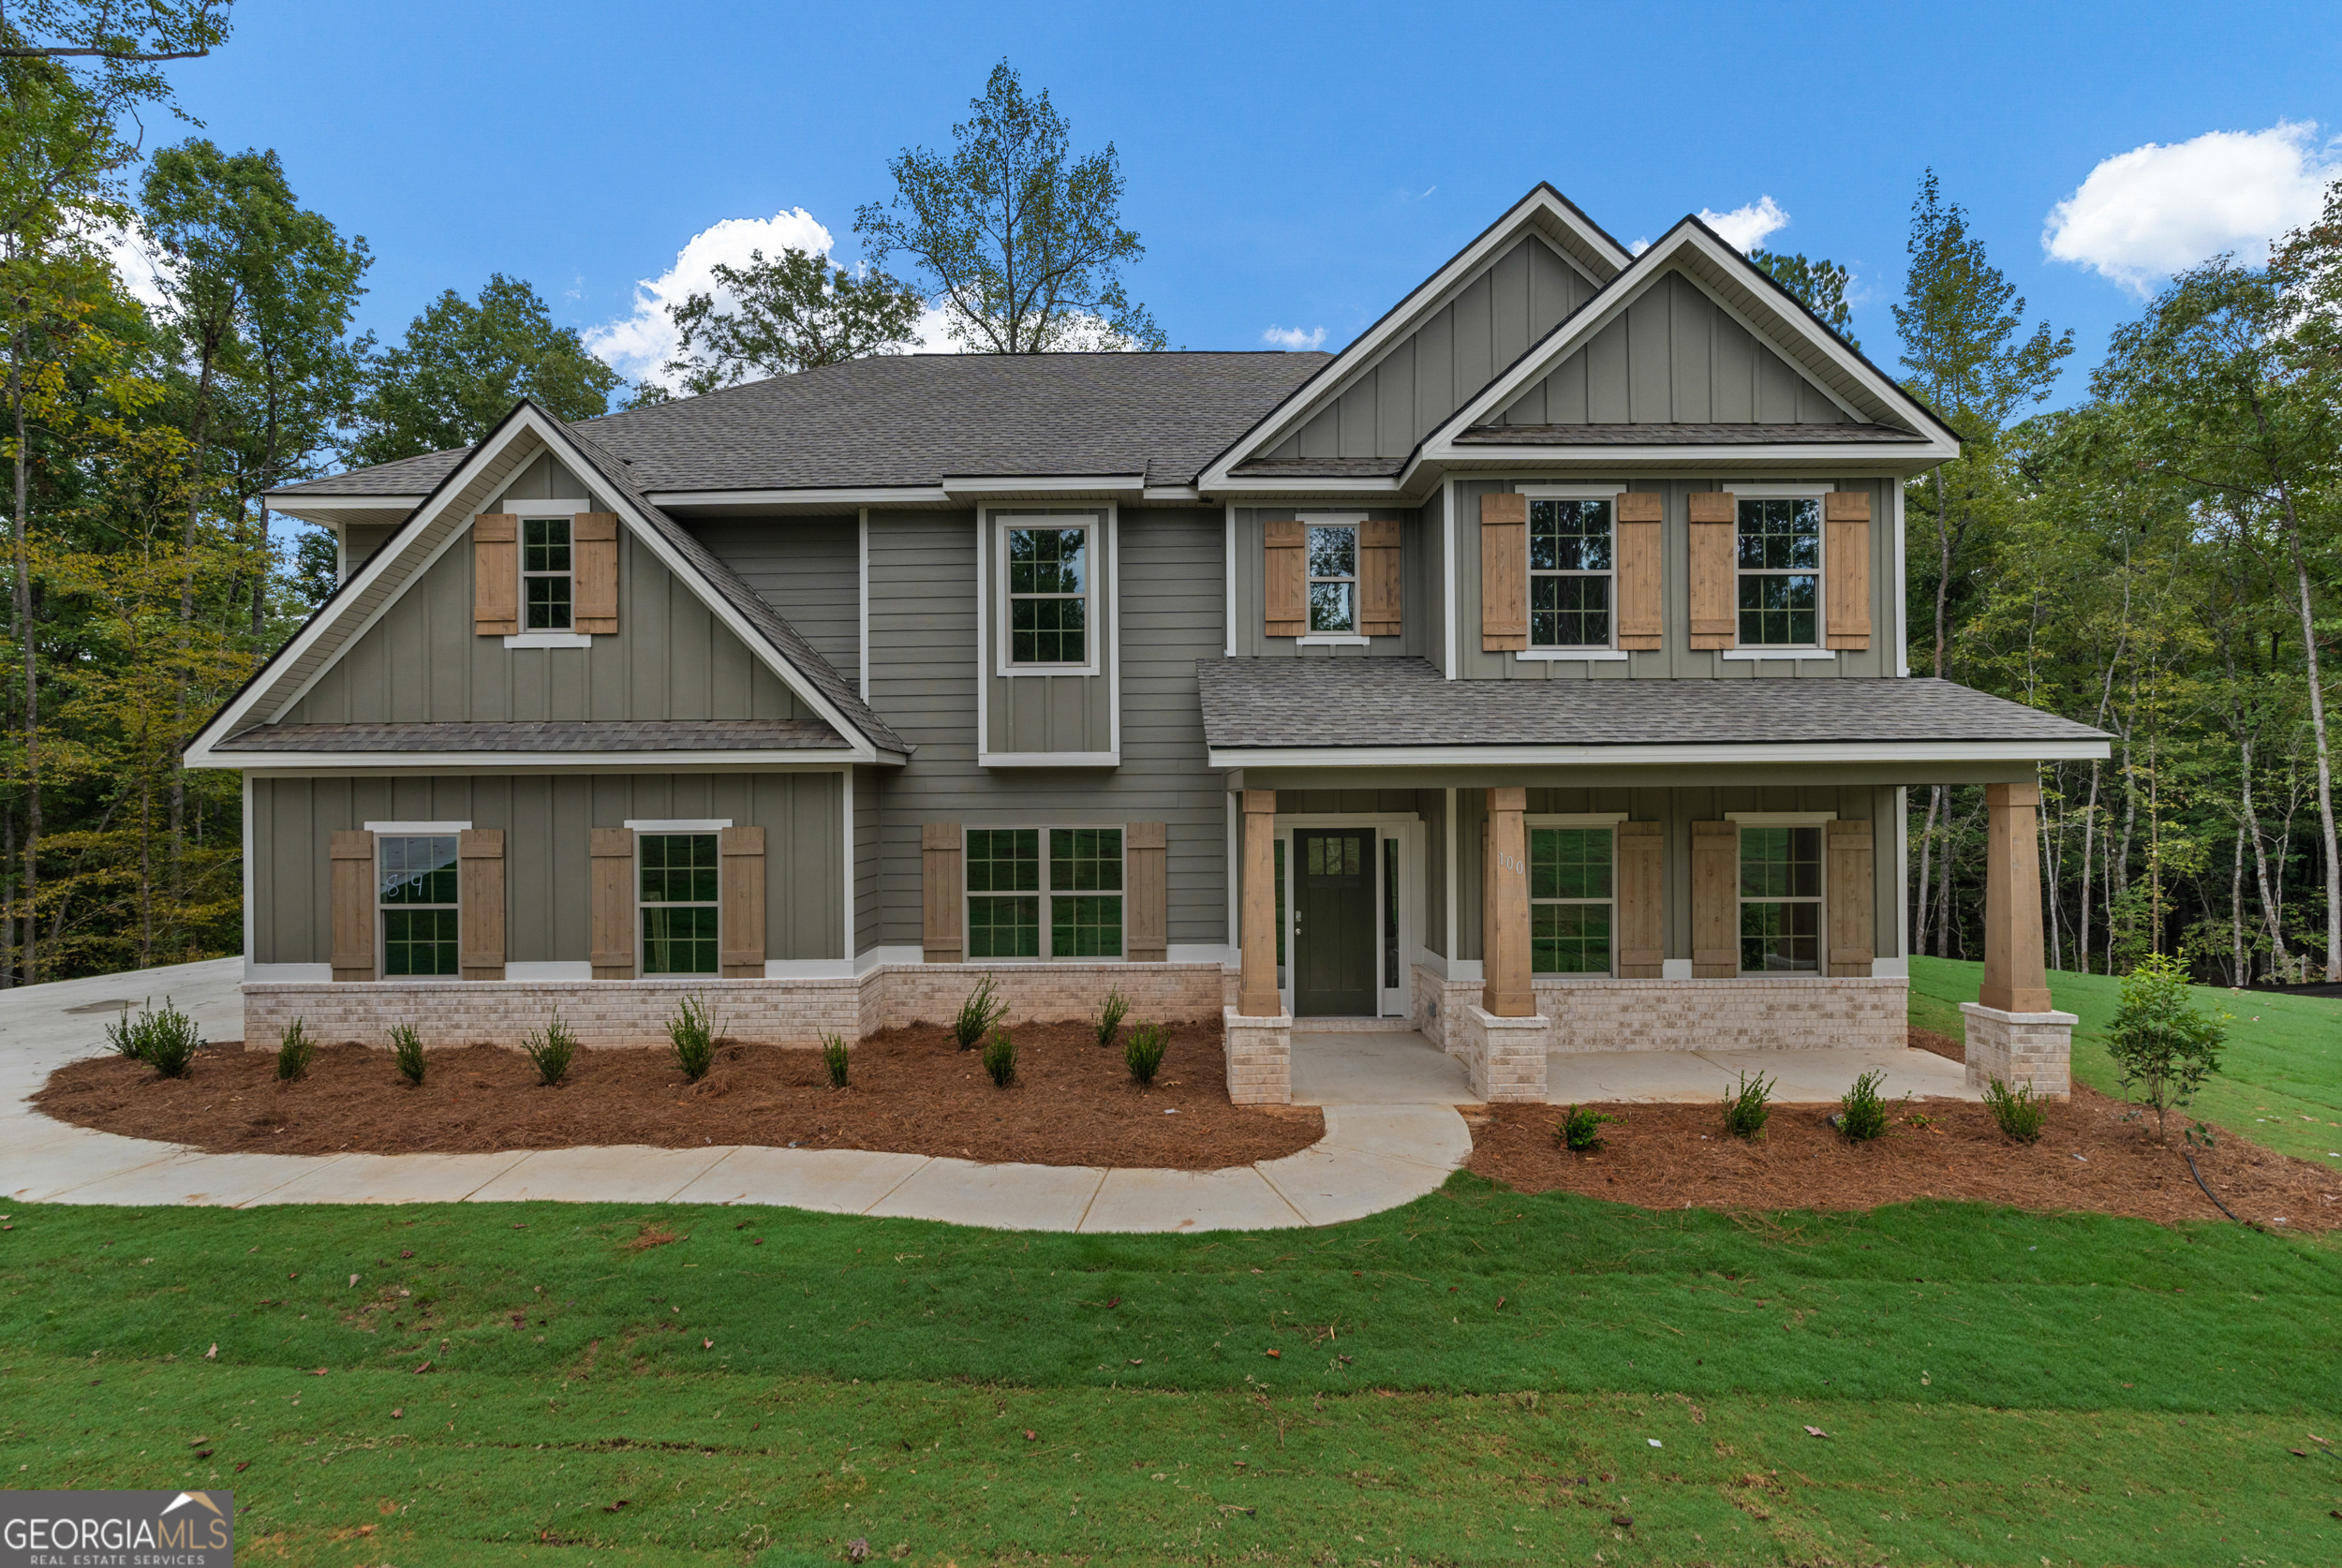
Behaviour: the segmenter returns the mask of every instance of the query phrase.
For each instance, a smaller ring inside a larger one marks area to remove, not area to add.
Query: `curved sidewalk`
[[[213,1036],[241,1032],[240,960],[231,959],[0,992],[0,1192],[11,1201],[138,1205],[545,1201],[780,1205],[824,1212],[928,1220],[1007,1229],[1125,1234],[1327,1225],[1391,1208],[1435,1190],[1471,1153],[1471,1134],[1450,1103],[1327,1104],[1325,1138],[1282,1160],[1208,1172],[999,1164],[918,1155],[727,1145],[688,1150],[625,1146],[451,1155],[327,1155],[213,1154],[70,1126],[42,1116],[24,1102],[56,1066],[99,1048],[115,1002],[172,996]]]

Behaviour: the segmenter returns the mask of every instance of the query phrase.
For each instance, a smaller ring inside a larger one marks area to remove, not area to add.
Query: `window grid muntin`
[[[1124,830],[1120,828],[1016,828],[965,829],[963,869],[968,959],[1119,958],[1124,952]]]
[[[1608,826],[1534,826],[1530,829],[1531,971],[1543,974],[1611,974],[1614,955],[1615,830]]]
[[[1091,574],[1089,524],[1067,526],[1012,526],[1005,529],[1004,550],[1007,589],[1010,664],[1030,666],[1084,666],[1089,660],[1087,613]]]
[[[568,630],[573,626],[574,562],[571,519],[565,517],[525,517],[521,519],[524,629],[527,630]]]
[[[1822,569],[1822,503],[1816,496],[1742,497],[1737,503],[1735,533],[1736,602],[1736,642],[1742,646],[1814,647],[1820,645],[1819,586]]]
[[[1599,498],[1534,498],[1530,506],[1530,638],[1532,647],[1608,647],[1612,642],[1612,591],[1616,567],[1613,502]]]
[[[460,974],[460,909],[459,838],[453,835],[386,835],[378,836],[377,895],[383,955],[382,974],[387,978],[453,976]]]
[[[1739,969],[1745,973],[1819,973],[1821,969],[1821,910],[1823,881],[1823,829],[1817,825],[1742,824],[1739,832]]]
[[[1358,527],[1356,524],[1311,524],[1306,526],[1305,558],[1308,570],[1309,630],[1311,634],[1356,634],[1357,627]]]
[[[637,839],[638,925],[643,947],[643,974],[719,974],[719,836],[712,833],[643,834]]]

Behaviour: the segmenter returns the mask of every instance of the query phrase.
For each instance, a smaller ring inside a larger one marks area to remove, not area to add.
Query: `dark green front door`
[[[1296,880],[1294,993],[1297,1016],[1371,1016],[1379,1013],[1376,967],[1375,834],[1370,830],[1300,830],[1295,832]]]

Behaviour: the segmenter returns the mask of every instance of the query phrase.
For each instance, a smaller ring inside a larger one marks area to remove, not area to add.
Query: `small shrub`
[[[1167,1049],[1168,1034],[1165,1027],[1158,1023],[1149,1023],[1134,1027],[1125,1043],[1124,1053],[1126,1064],[1134,1079],[1142,1085],[1152,1084]]]
[[[425,1052],[418,1033],[411,1026],[401,1024],[393,1027],[390,1032],[394,1063],[398,1071],[412,1086],[421,1087],[424,1081],[426,1070]]]
[[[164,1007],[159,1012],[147,1005],[134,1020],[126,1007],[119,1025],[108,1027],[109,1042],[119,1054],[142,1060],[163,1077],[185,1077],[188,1072],[194,1054],[203,1043],[197,1025],[191,1017],[176,1008],[167,996]]]
[[[848,1087],[850,1060],[849,1049],[841,1036],[833,1033],[824,1035],[823,1039],[823,1058],[833,1088],[842,1089]]]
[[[971,1049],[984,1041],[1006,1012],[1006,1003],[998,997],[995,978],[987,972],[980,981],[957,1012],[953,1028],[957,1048],[963,1051]]]
[[[1129,1012],[1129,1004],[1118,989],[1111,990],[1103,1007],[1097,1028],[1097,1044],[1109,1049],[1116,1042],[1123,1022]]]
[[[672,1050],[676,1065],[689,1082],[697,1082],[711,1070],[719,1029],[703,998],[685,997],[666,1026],[671,1038]]]
[[[2118,1083],[2128,1098],[2133,1090],[2157,1116],[2158,1140],[2168,1142],[2164,1122],[2169,1109],[2189,1104],[2206,1078],[2218,1071],[2220,1052],[2226,1042],[2224,1021],[2208,1018],[2190,1000],[2186,971],[2177,959],[2157,954],[2142,961],[2123,983],[2121,1003],[2107,1034],[2107,1048],[2118,1070]]]
[[[278,1081],[288,1083],[297,1081],[304,1076],[314,1054],[315,1043],[306,1033],[304,1017],[297,1017],[283,1032],[277,1053],[275,1069]],[[397,1030],[393,1028],[393,1035],[395,1043]]]
[[[1563,1121],[1555,1125],[1555,1140],[1573,1152],[1595,1152],[1605,1147],[1605,1141],[1598,1130],[1601,1125],[1614,1122],[1618,1118],[1573,1103]]]
[[[549,1087],[558,1084],[565,1075],[577,1048],[576,1038],[558,1017],[557,1008],[543,1031],[533,1031],[525,1038],[522,1049],[539,1073],[541,1085]]]
[[[1015,1078],[1016,1048],[1010,1031],[1005,1028],[997,1028],[983,1047],[982,1064],[998,1087],[1007,1087]]]
[[[141,1024],[133,1024],[128,1006],[126,1002],[119,1022],[106,1026],[106,1035],[110,1045],[121,1057],[141,1060],[143,1056]]]
[[[2028,1084],[2013,1091],[1995,1076],[1988,1084],[1984,1096],[1986,1103],[1998,1128],[2005,1135],[2023,1143],[2036,1142],[2041,1134],[2046,1119],[2046,1104],[2035,1098],[2032,1086]]]
[[[1740,1073],[1737,1088],[1726,1094],[1724,1103],[1725,1124],[1728,1133],[1745,1140],[1753,1140],[1761,1135],[1769,1115],[1769,1099],[1778,1079],[1769,1079],[1760,1072],[1752,1082],[1743,1071]]]
[[[1842,1098],[1840,1114],[1832,1119],[1840,1133],[1851,1141],[1867,1141],[1881,1136],[1887,1130],[1889,1119],[1886,1104],[1879,1092],[1884,1074],[1877,1069],[1860,1074]]]

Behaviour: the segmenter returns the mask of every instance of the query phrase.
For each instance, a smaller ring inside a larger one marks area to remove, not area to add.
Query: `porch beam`
[[[2015,1013],[2046,1013],[2053,1008],[2046,979],[2038,844],[2038,782],[1988,784],[1987,862],[1984,970],[1979,999],[1983,1006]]]
[[[1488,792],[1488,826],[1483,880],[1484,1010],[1495,1017],[1526,1018],[1535,1014],[1532,980],[1524,788],[1490,788]]]
[[[1239,1016],[1278,1017],[1283,1010],[1277,981],[1273,846],[1276,791],[1248,789],[1242,791],[1242,822]]]

